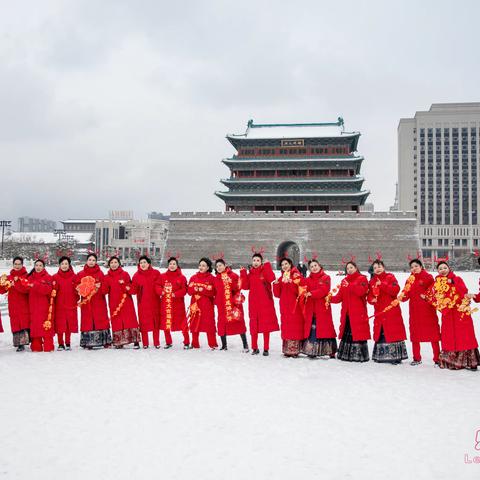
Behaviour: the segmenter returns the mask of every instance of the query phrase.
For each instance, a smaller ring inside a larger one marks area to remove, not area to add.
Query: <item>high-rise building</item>
[[[480,193],[478,172],[480,167],[479,145],[480,103],[449,103],[445,104],[432,104],[428,111],[418,111],[413,118],[402,118],[398,126],[398,209],[406,211],[415,211],[419,224],[419,236],[424,257],[460,257],[478,249],[480,229],[478,211]]]
[[[24,216],[18,218],[18,232],[53,232],[56,228],[57,222],[53,220],[35,218]]]
[[[337,122],[327,123],[292,124],[255,124],[251,119],[244,134],[226,136],[238,153],[222,161],[230,170],[230,177],[220,181],[230,190],[216,193],[225,203],[227,211],[280,211],[308,212],[323,211],[359,211],[369,194],[368,190],[361,189],[365,178],[359,173],[364,158],[356,153],[360,133],[345,131],[343,119],[339,118]]]

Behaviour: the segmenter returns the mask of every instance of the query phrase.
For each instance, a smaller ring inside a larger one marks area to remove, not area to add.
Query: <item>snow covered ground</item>
[[[179,335],[174,336],[175,346],[169,350],[111,350],[83,351],[78,348],[78,334],[71,340],[75,346],[71,352],[37,353],[16,353],[11,346],[8,315],[2,298],[2,316],[5,333],[0,336],[0,478],[62,478],[269,479],[273,478],[372,479],[476,479],[480,478],[480,463],[472,463],[475,456],[480,460],[480,451],[475,450],[475,436],[480,427],[480,373],[444,371],[433,367],[429,345],[423,345],[424,364],[413,368],[407,362],[399,366],[345,363],[335,360],[286,359],[281,356],[280,336],[276,333],[271,340],[271,354],[269,358],[242,353],[240,339],[229,339],[229,351],[210,351],[201,335],[203,348],[198,351],[183,351]],[[477,291],[478,274],[468,273],[463,275],[471,291]],[[475,324],[480,335],[480,313],[475,313]],[[338,324],[339,306],[334,305],[334,318]],[[397,275],[402,285],[408,275],[401,273]],[[331,275],[335,285],[339,278]]]

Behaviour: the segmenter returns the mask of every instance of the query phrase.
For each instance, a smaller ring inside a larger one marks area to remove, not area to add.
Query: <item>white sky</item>
[[[393,203],[397,169],[396,136],[398,121],[437,102],[480,101],[478,37],[480,4],[477,0],[368,1],[230,1],[88,0],[0,0],[0,218],[14,220],[22,215],[50,218],[103,217],[112,209],[132,209],[140,217],[150,211],[223,210],[224,205],[212,192],[225,188],[218,182],[230,172],[220,161],[234,152],[224,135],[243,132],[250,117],[257,123],[314,122],[334,121],[342,115],[347,130],[360,130],[359,153],[365,156],[363,170],[376,210],[385,210]]]

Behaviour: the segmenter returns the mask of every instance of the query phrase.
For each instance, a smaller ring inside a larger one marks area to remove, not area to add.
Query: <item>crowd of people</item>
[[[80,347],[91,350],[97,348],[149,348],[151,339],[155,348],[161,348],[160,331],[164,334],[165,349],[173,347],[172,332],[183,332],[183,349],[200,348],[200,333],[205,333],[210,349],[218,349],[217,334],[221,341],[220,350],[227,350],[227,336],[240,335],[245,353],[250,352],[243,305],[245,301],[244,290],[248,291],[248,308],[251,354],[260,355],[259,334],[263,336],[263,356],[269,355],[271,333],[280,330],[283,356],[296,358],[300,355],[353,362],[370,361],[369,344],[373,322],[373,362],[399,364],[408,358],[406,344],[407,334],[400,306],[400,302],[409,302],[409,330],[413,356],[411,366],[422,364],[421,343],[431,343],[434,363],[441,368],[477,370],[480,358],[472,317],[471,301],[480,302],[480,294],[469,294],[462,278],[454,273],[446,261],[438,262],[436,279],[425,270],[420,259],[410,260],[411,273],[402,290],[394,274],[387,272],[382,260],[373,261],[370,280],[361,273],[354,262],[347,262],[344,276],[339,285],[332,287],[331,279],[317,259],[308,261],[308,277],[304,277],[288,257],[280,261],[281,272],[277,278],[269,262],[264,260],[261,253],[254,253],[250,266],[235,273],[221,257],[213,262],[208,258],[200,259],[197,272],[187,281],[176,257],[169,257],[165,273],[153,268],[149,256],[139,257],[137,272],[131,277],[122,267],[120,259],[115,256],[108,259],[108,271],[105,275],[97,263],[97,256],[91,253],[81,271],[75,274],[69,257],[60,258],[58,272],[50,276],[42,259],[35,261],[33,270],[27,272],[22,257],[14,257],[11,272],[0,277],[0,293],[8,295],[8,306],[14,347],[21,352],[29,345],[33,352],[53,351],[55,335],[59,350],[71,350],[71,333],[78,333],[78,310],[80,310]],[[332,316],[331,304],[341,304],[338,339]],[[279,299],[280,323],[275,308],[274,297]],[[374,306],[374,315],[368,316],[367,303]],[[187,310],[185,301],[187,295],[191,299]],[[132,296],[138,301],[136,310]]]

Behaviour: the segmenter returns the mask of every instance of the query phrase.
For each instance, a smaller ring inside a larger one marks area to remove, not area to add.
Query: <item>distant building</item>
[[[69,220],[64,220],[60,222],[63,226],[64,230],[67,232],[86,232],[95,233],[95,225],[97,220],[87,219],[67,219]]]
[[[161,220],[167,220],[171,217],[168,215],[164,215],[163,213],[154,211],[147,214],[148,218],[154,220],[152,219]]]
[[[124,261],[136,261],[139,255],[145,254],[155,258],[161,258],[164,252],[168,229],[169,221],[165,220],[147,219],[149,220],[130,220],[126,221],[116,220],[100,220],[96,222],[95,235],[95,239],[96,249],[102,257],[106,258],[112,255],[118,255]]]
[[[18,217],[18,232],[53,232],[57,227],[57,222],[53,220],[44,219],[28,217],[29,216]]]
[[[399,210],[413,210],[418,218],[420,241],[424,257],[462,257],[479,248],[479,240],[480,230],[478,209],[480,202],[479,174],[480,162],[479,145],[480,103],[448,103],[446,104],[432,104],[428,111],[418,111],[413,118],[401,118],[398,127],[398,196]]]
[[[229,158],[222,162],[230,169],[230,177],[221,181],[229,190],[215,193],[225,202],[227,211],[278,212],[354,211],[358,212],[371,192],[361,189],[365,178],[359,173],[364,157],[356,153],[360,132],[345,132],[343,119],[339,118],[337,122],[329,123],[283,124],[254,124],[252,120],[248,121],[246,133],[226,136],[238,153]]]

